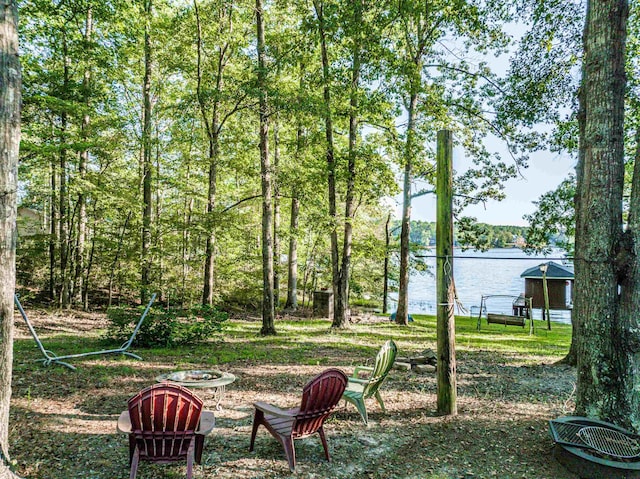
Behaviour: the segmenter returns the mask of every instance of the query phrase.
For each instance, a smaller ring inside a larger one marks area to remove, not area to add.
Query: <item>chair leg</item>
[[[380,394],[379,389],[377,392],[376,390],[375,396],[382,410],[382,411],[386,413],[386,409],[385,408],[384,403]]]
[[[195,437],[195,445],[194,460],[196,464],[200,465],[201,463],[203,449],[204,441],[204,436],[197,434]]]
[[[187,453],[187,462],[186,479],[192,479],[193,475],[194,454],[195,448],[195,439],[192,439]]]
[[[135,479],[136,477],[139,461],[139,451],[137,447],[136,446],[131,462],[131,466],[130,479]]]
[[[330,462],[331,461],[327,443],[323,427],[321,427],[318,431],[324,450],[326,459]]]
[[[290,471],[293,472],[295,471],[296,459],[294,441],[292,437],[282,437],[282,442],[289,465]]]
[[[368,414],[366,410],[366,406],[364,400],[364,398],[361,398],[353,403],[355,405],[363,420],[366,426],[368,426]]]
[[[249,450],[251,452],[254,448],[255,439],[256,435],[259,425],[263,422],[264,414],[262,411],[256,409],[254,416]]]
[[[136,442],[134,437],[133,434],[129,434],[129,463],[131,466],[133,460],[134,452],[136,449]]]

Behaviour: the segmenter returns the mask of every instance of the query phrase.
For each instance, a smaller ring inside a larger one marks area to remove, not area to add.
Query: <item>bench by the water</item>
[[[534,326],[532,316],[532,306],[531,299],[521,295],[516,296],[510,295],[483,295],[479,309],[477,325],[478,332],[481,327],[482,316],[486,318],[487,324],[500,324],[505,326],[519,326],[524,328],[528,319],[529,321],[529,333],[534,334]],[[509,312],[513,314],[506,314]]]
[[[496,324],[511,325],[524,327],[526,318],[523,316],[517,316],[501,314],[491,313],[487,313],[487,323],[492,324],[490,323]]]

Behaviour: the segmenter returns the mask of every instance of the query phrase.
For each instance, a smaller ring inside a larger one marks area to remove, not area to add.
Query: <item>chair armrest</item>
[[[295,418],[295,412],[284,410],[270,404],[262,402],[257,402],[253,404],[256,409],[268,414],[284,418]]]
[[[354,371],[353,376],[354,377],[358,377],[358,376],[361,371],[366,372],[371,372],[373,371],[373,367],[365,366],[357,366]]]
[[[215,417],[213,411],[203,410],[201,414],[200,422],[196,431],[196,434],[205,436],[211,433],[215,425]]]
[[[130,419],[128,410],[122,412],[117,422],[117,431],[121,433],[132,433],[132,427]]]
[[[348,379],[348,383],[349,382],[361,384],[368,384],[370,381],[370,379],[363,379],[355,377],[349,377]]]

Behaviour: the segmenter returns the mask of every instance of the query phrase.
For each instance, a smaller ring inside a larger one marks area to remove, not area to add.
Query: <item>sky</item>
[[[476,217],[478,222],[496,225],[505,225],[528,226],[528,222],[523,219],[523,215],[533,213],[536,208],[533,203],[543,194],[554,189],[561,182],[575,169],[576,159],[567,154],[562,154],[546,152],[537,152],[530,155],[529,168],[522,170],[522,176],[509,180],[505,185],[506,198],[500,202],[492,200],[486,203],[472,206],[464,210],[463,215]],[[436,211],[436,196],[431,194],[416,198],[412,202],[412,220],[435,221]],[[468,161],[464,156],[463,150],[455,147],[453,168],[457,173],[461,173]],[[402,194],[395,196],[396,210],[396,217],[400,219],[402,208]],[[414,186],[413,191],[421,189],[420,185]]]
[[[476,217],[478,222],[496,225],[528,226],[528,222],[522,216],[535,212],[536,206],[532,203],[539,199],[541,195],[556,188],[574,170],[577,158],[565,153],[541,152],[530,153],[529,168],[521,170],[521,175],[505,183],[506,198],[500,202],[493,200],[466,208],[462,215]],[[478,59],[488,60],[494,73],[505,76],[509,68],[510,58],[518,41],[524,33],[524,26],[517,24],[509,24],[504,28],[514,38],[514,44],[510,52],[495,57],[479,56]],[[435,221],[436,211],[436,198],[433,193],[416,198],[412,202],[412,212],[411,216],[412,220]],[[454,136],[453,168],[457,174],[461,174],[468,166],[471,160],[465,159],[463,148],[456,148]],[[396,219],[402,217],[402,192],[394,198]],[[509,158],[504,145],[500,145],[500,140],[496,140],[495,148],[487,149],[500,153],[508,164]],[[413,184],[413,192],[433,187],[425,184]],[[548,131],[551,126],[542,124],[538,127]],[[402,189],[402,178],[398,183]],[[452,51],[457,47],[451,47]]]

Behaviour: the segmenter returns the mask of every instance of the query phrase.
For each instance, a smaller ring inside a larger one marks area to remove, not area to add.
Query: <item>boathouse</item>
[[[521,274],[521,277],[525,279],[525,297],[532,298],[532,307],[544,309],[545,305],[543,279],[547,284],[549,304],[548,306],[550,310],[565,310],[572,309],[574,276],[573,270],[568,266],[563,265],[550,261],[528,269]]]

